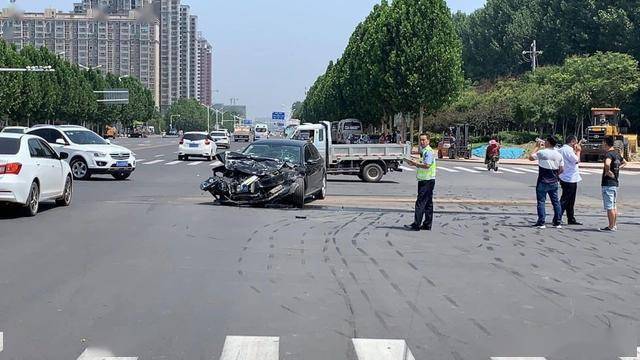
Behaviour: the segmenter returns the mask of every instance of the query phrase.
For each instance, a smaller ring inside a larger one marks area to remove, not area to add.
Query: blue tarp
[[[501,148],[501,154],[500,159],[519,159],[523,157],[525,153],[525,150],[521,148]],[[487,146],[486,145],[481,147],[475,148],[472,152],[473,156],[481,158],[485,158]]]

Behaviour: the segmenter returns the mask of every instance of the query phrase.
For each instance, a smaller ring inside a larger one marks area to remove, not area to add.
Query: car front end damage
[[[210,192],[219,203],[233,205],[266,205],[286,202],[296,191],[302,182],[298,179],[304,179],[304,174],[300,172],[296,165],[275,159],[258,157],[238,153],[229,152],[218,155],[219,164],[212,169],[214,175],[201,184],[201,190]]]

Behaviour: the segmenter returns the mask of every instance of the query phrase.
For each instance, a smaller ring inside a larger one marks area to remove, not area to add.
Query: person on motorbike
[[[497,165],[499,161],[500,157],[500,153],[501,145],[498,140],[494,136],[489,142],[486,152],[485,160],[485,164],[488,165],[492,164],[493,169],[497,170]],[[491,168],[488,169],[491,170]]]

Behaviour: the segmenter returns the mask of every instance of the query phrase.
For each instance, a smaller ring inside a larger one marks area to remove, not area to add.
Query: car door
[[[64,191],[65,179],[63,175],[63,168],[62,161],[56,152],[47,142],[42,140],[38,140],[43,148],[48,166],[50,165],[51,169],[51,173],[53,183],[53,187],[52,192],[57,195],[61,195]]]
[[[42,199],[50,197],[55,189],[55,183],[53,171],[50,161],[46,156],[46,153],[38,139],[34,138],[28,140],[29,151],[31,158],[35,165],[35,175],[37,178],[40,185],[40,191]]]
[[[306,175],[307,189],[306,191],[308,195],[320,189],[321,185],[321,161],[319,157],[314,156],[314,152],[312,150],[312,145],[308,144],[304,146],[304,155]]]

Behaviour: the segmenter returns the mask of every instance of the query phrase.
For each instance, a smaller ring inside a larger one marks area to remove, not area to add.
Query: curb
[[[439,162],[447,163],[448,162],[456,163],[479,164],[484,164],[484,160],[480,159],[472,159],[468,160],[462,159],[438,159]],[[528,166],[537,167],[537,162],[519,162],[507,160],[500,160],[500,165],[505,165]],[[628,163],[633,167],[625,167],[622,171],[640,172],[640,163],[635,162]],[[601,169],[601,164],[593,163],[580,163],[580,167],[584,169]]]

